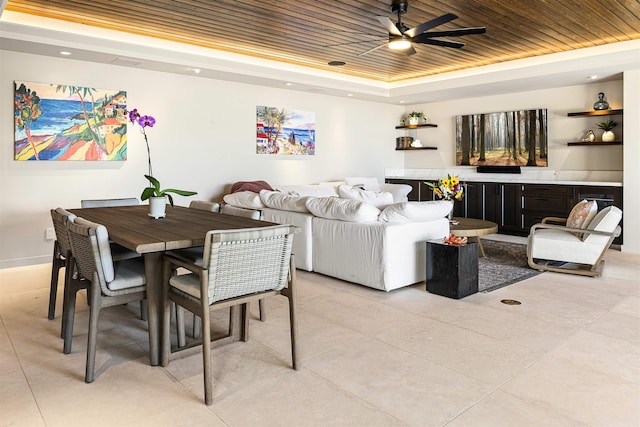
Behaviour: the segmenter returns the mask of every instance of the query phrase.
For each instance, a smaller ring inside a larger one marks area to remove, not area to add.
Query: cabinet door
[[[484,219],[484,184],[472,182],[468,182],[464,184],[465,188],[463,203],[459,204],[464,206],[464,217],[469,218]],[[456,212],[454,207],[454,213]]]
[[[432,188],[427,185],[424,181],[420,181],[419,183],[420,187],[420,201],[425,201],[436,200],[435,195]],[[436,181],[428,181],[436,185],[437,181]],[[454,213],[455,215],[455,210]]]
[[[501,196],[501,205],[500,220],[498,223],[500,227],[500,231],[511,232],[518,233],[516,234],[528,233],[528,230],[525,230],[523,225],[522,208],[522,196],[523,184],[499,184]]]
[[[483,206],[484,210],[484,220],[495,222],[500,225],[501,223],[502,197],[501,184],[493,183],[483,183],[484,198],[484,202]]]

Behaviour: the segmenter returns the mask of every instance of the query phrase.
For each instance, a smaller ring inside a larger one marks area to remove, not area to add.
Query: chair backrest
[[[220,204],[215,202],[204,201],[198,200],[190,201],[189,208],[191,208],[208,211],[213,212],[219,212],[220,210]]]
[[[617,207],[612,205],[605,208],[598,212],[594,218],[588,224],[587,229],[591,230],[607,232],[615,232],[622,218],[622,211]],[[609,237],[600,235],[588,234],[585,233],[584,242],[592,244],[604,244],[609,241]]]
[[[205,241],[203,259],[203,267],[207,269],[209,303],[239,296],[267,290],[280,290],[286,286],[289,270],[294,227],[287,225],[274,226],[235,230],[213,231],[207,232]]]
[[[115,279],[115,274],[107,229],[102,225],[88,221],[78,216],[73,222],[67,222],[67,231],[69,238],[73,255],[80,277],[93,282],[97,278],[104,293],[108,291],[107,284]]]
[[[229,205],[226,204],[221,207],[220,213],[231,215],[244,217],[259,220],[261,215],[260,211],[256,210],[242,208]]]
[[[99,199],[81,200],[81,207],[84,208],[108,207],[119,206],[133,206],[141,204],[137,198],[116,198],[114,199]]]
[[[71,251],[70,241],[67,233],[66,224],[68,222],[74,222],[77,216],[60,207],[51,210],[51,216],[54,227],[57,242],[60,254],[66,258]]]

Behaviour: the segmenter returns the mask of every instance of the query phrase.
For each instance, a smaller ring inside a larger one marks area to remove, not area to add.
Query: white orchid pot
[[[605,142],[611,142],[615,140],[615,134],[611,131],[604,131],[602,135],[602,141]]]
[[[166,216],[166,201],[167,203],[166,197],[153,197],[149,198],[149,202],[150,210],[149,216],[155,218],[155,219],[162,218]]]
[[[418,125],[419,123],[419,117],[409,117],[409,125]]]

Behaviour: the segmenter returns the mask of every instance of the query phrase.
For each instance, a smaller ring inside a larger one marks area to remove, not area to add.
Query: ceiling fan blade
[[[401,36],[402,34],[398,29],[396,26],[388,17],[384,16],[376,16],[376,17],[383,26],[387,29],[389,33],[394,35]]]
[[[450,37],[462,36],[472,34],[482,34],[486,33],[486,27],[472,27],[470,28],[464,28],[448,30],[443,31],[425,32],[419,35],[422,36],[427,36],[432,38],[435,37],[447,37],[452,36]]]
[[[439,17],[423,23],[419,25],[404,32],[404,34],[410,37],[414,37],[430,29],[438,26],[448,22],[459,17],[453,13],[448,13]]]
[[[412,41],[417,43],[434,45],[438,46],[454,48],[459,48],[464,47],[465,43],[454,41],[443,40],[433,39],[426,37],[421,37],[426,35],[424,34],[418,36],[413,38]]]
[[[357,55],[359,57],[360,57],[378,49],[384,47],[388,45],[386,42],[382,44],[374,47],[363,52]]]

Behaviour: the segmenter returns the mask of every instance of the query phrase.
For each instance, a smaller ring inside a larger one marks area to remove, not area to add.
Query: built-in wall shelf
[[[437,150],[437,147],[433,146],[425,146],[423,147],[414,147],[400,148],[396,148],[397,151],[412,150]]]
[[[623,109],[611,109],[607,110],[598,110],[582,112],[570,112],[567,114],[569,117],[582,116],[595,116],[618,115],[622,115],[623,113]]]
[[[408,125],[399,125],[394,127],[397,129],[413,129],[429,127],[433,128],[437,127],[437,124],[431,124],[427,123],[429,124]]]
[[[581,141],[579,142],[571,142],[567,143],[567,145],[572,146],[595,146],[599,145],[601,146],[622,145],[623,143],[622,141],[618,141],[604,142],[600,141],[596,142]]]

